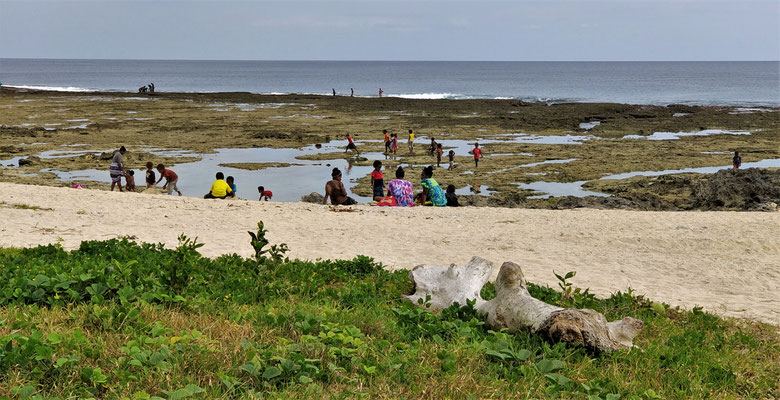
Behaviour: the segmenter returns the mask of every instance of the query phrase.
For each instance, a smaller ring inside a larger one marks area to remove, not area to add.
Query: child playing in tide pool
[[[373,199],[376,201],[381,201],[384,197],[384,191],[383,174],[381,170],[382,166],[381,161],[377,160],[373,163],[374,170],[371,174],[371,180],[373,191]]]
[[[128,192],[135,192],[134,171],[132,170],[128,170],[125,175],[126,181],[126,188]]]
[[[443,153],[442,145],[441,143],[437,143],[436,152],[437,163],[437,167],[440,167],[441,160]]]
[[[265,190],[264,186],[258,186],[258,190],[260,197],[259,196],[259,201],[268,201],[273,198],[273,193],[269,190]]]
[[[151,162],[147,162],[146,165],[147,171],[146,169],[145,178],[147,189],[155,186],[156,175],[153,169],[153,163]]]
[[[449,165],[448,170],[453,170],[454,168],[454,158],[455,154],[454,150],[450,150],[448,154],[449,161]]]

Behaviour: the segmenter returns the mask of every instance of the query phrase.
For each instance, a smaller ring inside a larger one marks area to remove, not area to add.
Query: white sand
[[[129,236],[145,242],[162,242],[173,248],[181,232],[206,244],[200,251],[208,257],[233,252],[249,257],[252,253],[247,230],[255,230],[258,219],[266,223],[272,243],[288,243],[292,257],[304,259],[350,258],[359,254],[369,255],[391,268],[409,268],[422,263],[439,264],[464,263],[476,254],[495,262],[497,267],[506,259],[520,263],[529,281],[557,287],[553,272],[577,271],[574,284],[602,296],[630,288],[652,299],[690,308],[698,305],[722,315],[749,318],[780,325],[780,213],[736,212],[664,212],[606,211],[583,209],[562,211],[494,208],[383,208],[357,205],[354,212],[334,212],[327,206],[299,203],[266,203],[238,200],[212,200],[0,183],[0,226],[0,247],[24,247],[60,241],[66,249],[76,248],[82,240]],[[53,210],[15,209],[14,204],[24,204]]]

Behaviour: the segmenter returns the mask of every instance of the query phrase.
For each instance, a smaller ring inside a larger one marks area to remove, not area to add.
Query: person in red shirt
[[[373,162],[374,171],[370,174],[373,191],[373,199],[376,201],[381,201],[384,197],[384,186],[382,168],[382,162],[378,160]]]
[[[475,143],[475,148],[470,152],[473,154],[475,163],[475,167],[478,167],[478,163],[482,155],[482,151],[479,147],[479,143]]]
[[[178,175],[174,171],[165,168],[164,164],[158,164],[157,169],[160,174],[160,178],[155,183],[156,186],[164,177],[166,180],[166,182],[161,189],[166,190],[169,195],[173,195],[172,194],[175,189],[179,196],[183,196],[177,185],[178,179]]]
[[[265,190],[263,186],[258,186],[258,191],[260,195],[259,201],[264,201],[262,200],[268,201],[273,198],[273,193],[269,190]]]
[[[347,134],[346,137],[347,141],[348,139],[348,144],[346,148],[345,153],[349,151],[350,150],[354,150],[358,156],[360,155],[359,151],[358,151],[354,142],[353,139],[350,134]]]

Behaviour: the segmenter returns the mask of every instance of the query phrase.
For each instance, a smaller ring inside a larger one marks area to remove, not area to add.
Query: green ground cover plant
[[[573,274],[559,274],[562,291],[530,284],[531,295],[557,305],[593,308],[612,319],[630,316],[643,320],[646,327],[635,342],[641,349],[596,357],[579,348],[549,343],[527,332],[513,334],[488,330],[472,304],[455,305],[437,314],[401,299],[413,289],[406,271],[389,272],[369,257],[311,262],[284,258],[284,251],[266,254],[262,224],[252,239],[258,258],[243,258],[234,254],[212,259],[200,257],[197,241],[183,236],[177,248],[122,240],[84,241],[78,250],[66,251],[56,244],[24,249],[0,249],[0,398],[39,399],[49,398],[174,399],[203,398],[506,398],[641,399],[682,398],[778,398],[780,344],[775,326],[738,320],[723,319],[698,309],[686,311],[655,303],[629,292],[601,299],[566,282]],[[495,294],[491,283],[481,292],[487,299]]]

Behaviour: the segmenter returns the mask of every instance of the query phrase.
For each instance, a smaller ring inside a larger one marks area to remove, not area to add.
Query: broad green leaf
[[[536,366],[539,371],[544,374],[548,373],[553,372],[560,369],[564,367],[564,363],[558,360],[554,359],[544,359],[536,363]]]
[[[268,366],[263,373],[262,377],[267,380],[270,380],[277,377],[281,375],[281,370],[278,368],[274,366]]]

